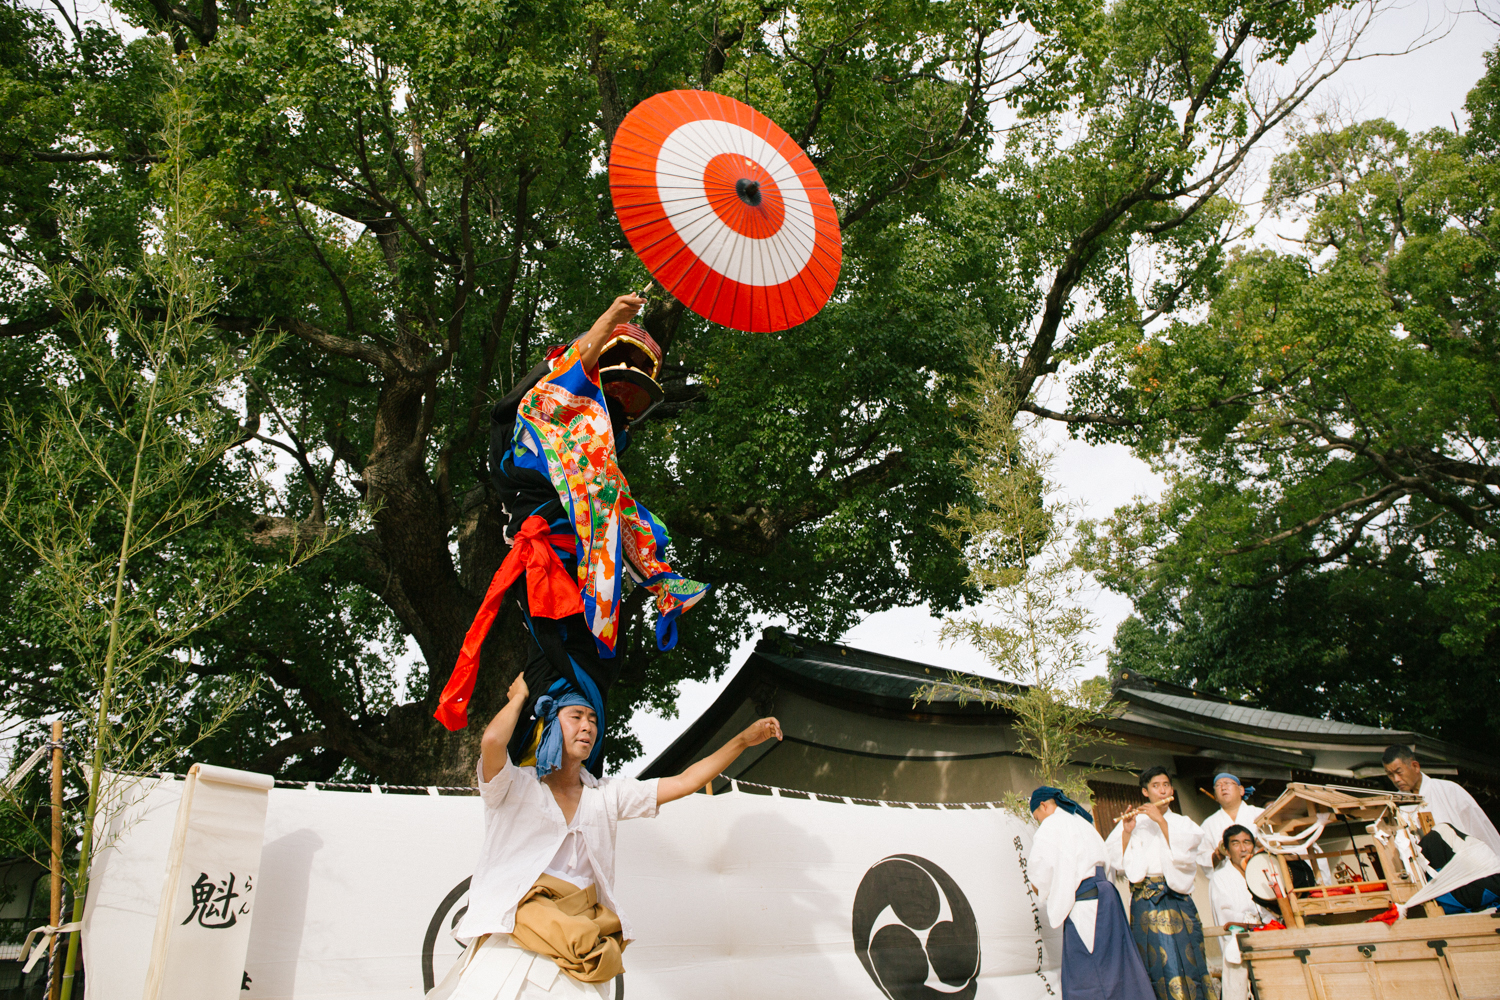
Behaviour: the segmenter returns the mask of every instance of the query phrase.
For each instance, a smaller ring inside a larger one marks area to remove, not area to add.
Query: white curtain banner
[[[619,1000],[672,1000],[848,997],[897,1000],[1027,1000],[1058,995],[1059,935],[1042,927],[1023,875],[1032,828],[1004,810],[873,805],[741,791],[713,796],[694,795],[664,807],[658,818],[620,824],[617,895],[640,935],[627,949]],[[461,950],[450,931],[467,904],[468,882],[482,835],[482,807],[478,797],[338,792],[308,788],[270,791],[242,996],[248,1000],[417,1000],[442,977]],[[88,1000],[134,1000],[142,996],[146,967],[132,955],[150,944],[156,901],[144,902],[148,870],[162,871],[182,782],[161,782],[141,790],[90,899],[95,924],[87,934]]]

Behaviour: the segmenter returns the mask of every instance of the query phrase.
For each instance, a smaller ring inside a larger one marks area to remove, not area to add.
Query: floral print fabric
[[[543,379],[522,399],[518,409],[512,457],[517,465],[546,473],[558,494],[576,536],[577,576],[586,619],[603,657],[613,656],[618,636],[618,613],[626,570],[653,594],[658,614],[657,645],[664,650],[676,644],[676,619],[700,600],[709,586],[680,577],[662,557],[670,539],[664,526],[631,496],[629,485],[619,469],[607,405],[596,373],[586,372],[576,344],[566,350]]]

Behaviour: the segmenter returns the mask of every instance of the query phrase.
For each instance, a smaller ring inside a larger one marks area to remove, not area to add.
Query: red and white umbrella
[[[771,332],[801,324],[816,314],[831,296],[841,267],[842,247],[836,210],[817,171],[796,143],[776,124],[746,104],[712,92],[681,90],[658,94],[637,105],[621,123],[612,145],[609,172],[613,203],[627,238],[656,281],[693,311],[716,323],[742,331]]]

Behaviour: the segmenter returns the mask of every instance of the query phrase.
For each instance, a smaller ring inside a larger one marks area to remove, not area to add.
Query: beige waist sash
[[[579,982],[594,983],[607,982],[623,972],[622,952],[625,946],[621,924],[616,914],[598,902],[596,885],[582,889],[564,880],[543,873],[522,899],[516,911],[513,940],[521,946],[553,960],[563,972]]]

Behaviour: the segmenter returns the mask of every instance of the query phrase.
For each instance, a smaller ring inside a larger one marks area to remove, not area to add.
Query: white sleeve
[[[1211,816],[1200,829],[1200,846],[1197,858],[1197,864],[1210,872],[1213,870],[1213,854],[1218,844],[1212,834],[1213,825]]]
[[[1483,842],[1500,857],[1500,833],[1472,796],[1467,790],[1454,783],[1455,802],[1461,823],[1455,825],[1465,833]]]
[[[1172,813],[1168,815],[1177,816],[1180,821],[1175,823],[1169,820],[1170,839],[1169,852],[1173,867],[1182,873],[1196,875],[1201,846],[1204,839],[1201,828],[1191,820],[1179,814]]]
[[[1040,906],[1047,915],[1049,924],[1051,923],[1050,895],[1057,868],[1057,846],[1054,838],[1048,834],[1052,832],[1039,826],[1035,834],[1027,859],[1026,874],[1030,885],[1036,889]]]
[[[1107,873],[1112,881],[1125,874],[1123,839],[1123,822],[1117,822],[1114,828],[1105,842],[1105,850]]]
[[[1210,896],[1213,925],[1222,927],[1231,921],[1229,914],[1233,902],[1224,898],[1226,894],[1222,886],[1221,873],[1216,873],[1210,882]]]
[[[613,778],[601,783],[611,810],[616,819],[654,818],[658,812],[658,779],[645,780],[625,778]]]
[[[476,778],[481,798],[485,805],[492,808],[497,808],[502,804],[520,771],[511,761],[507,752],[502,767],[490,781],[486,782],[483,777],[483,761],[482,756],[476,764]]]

